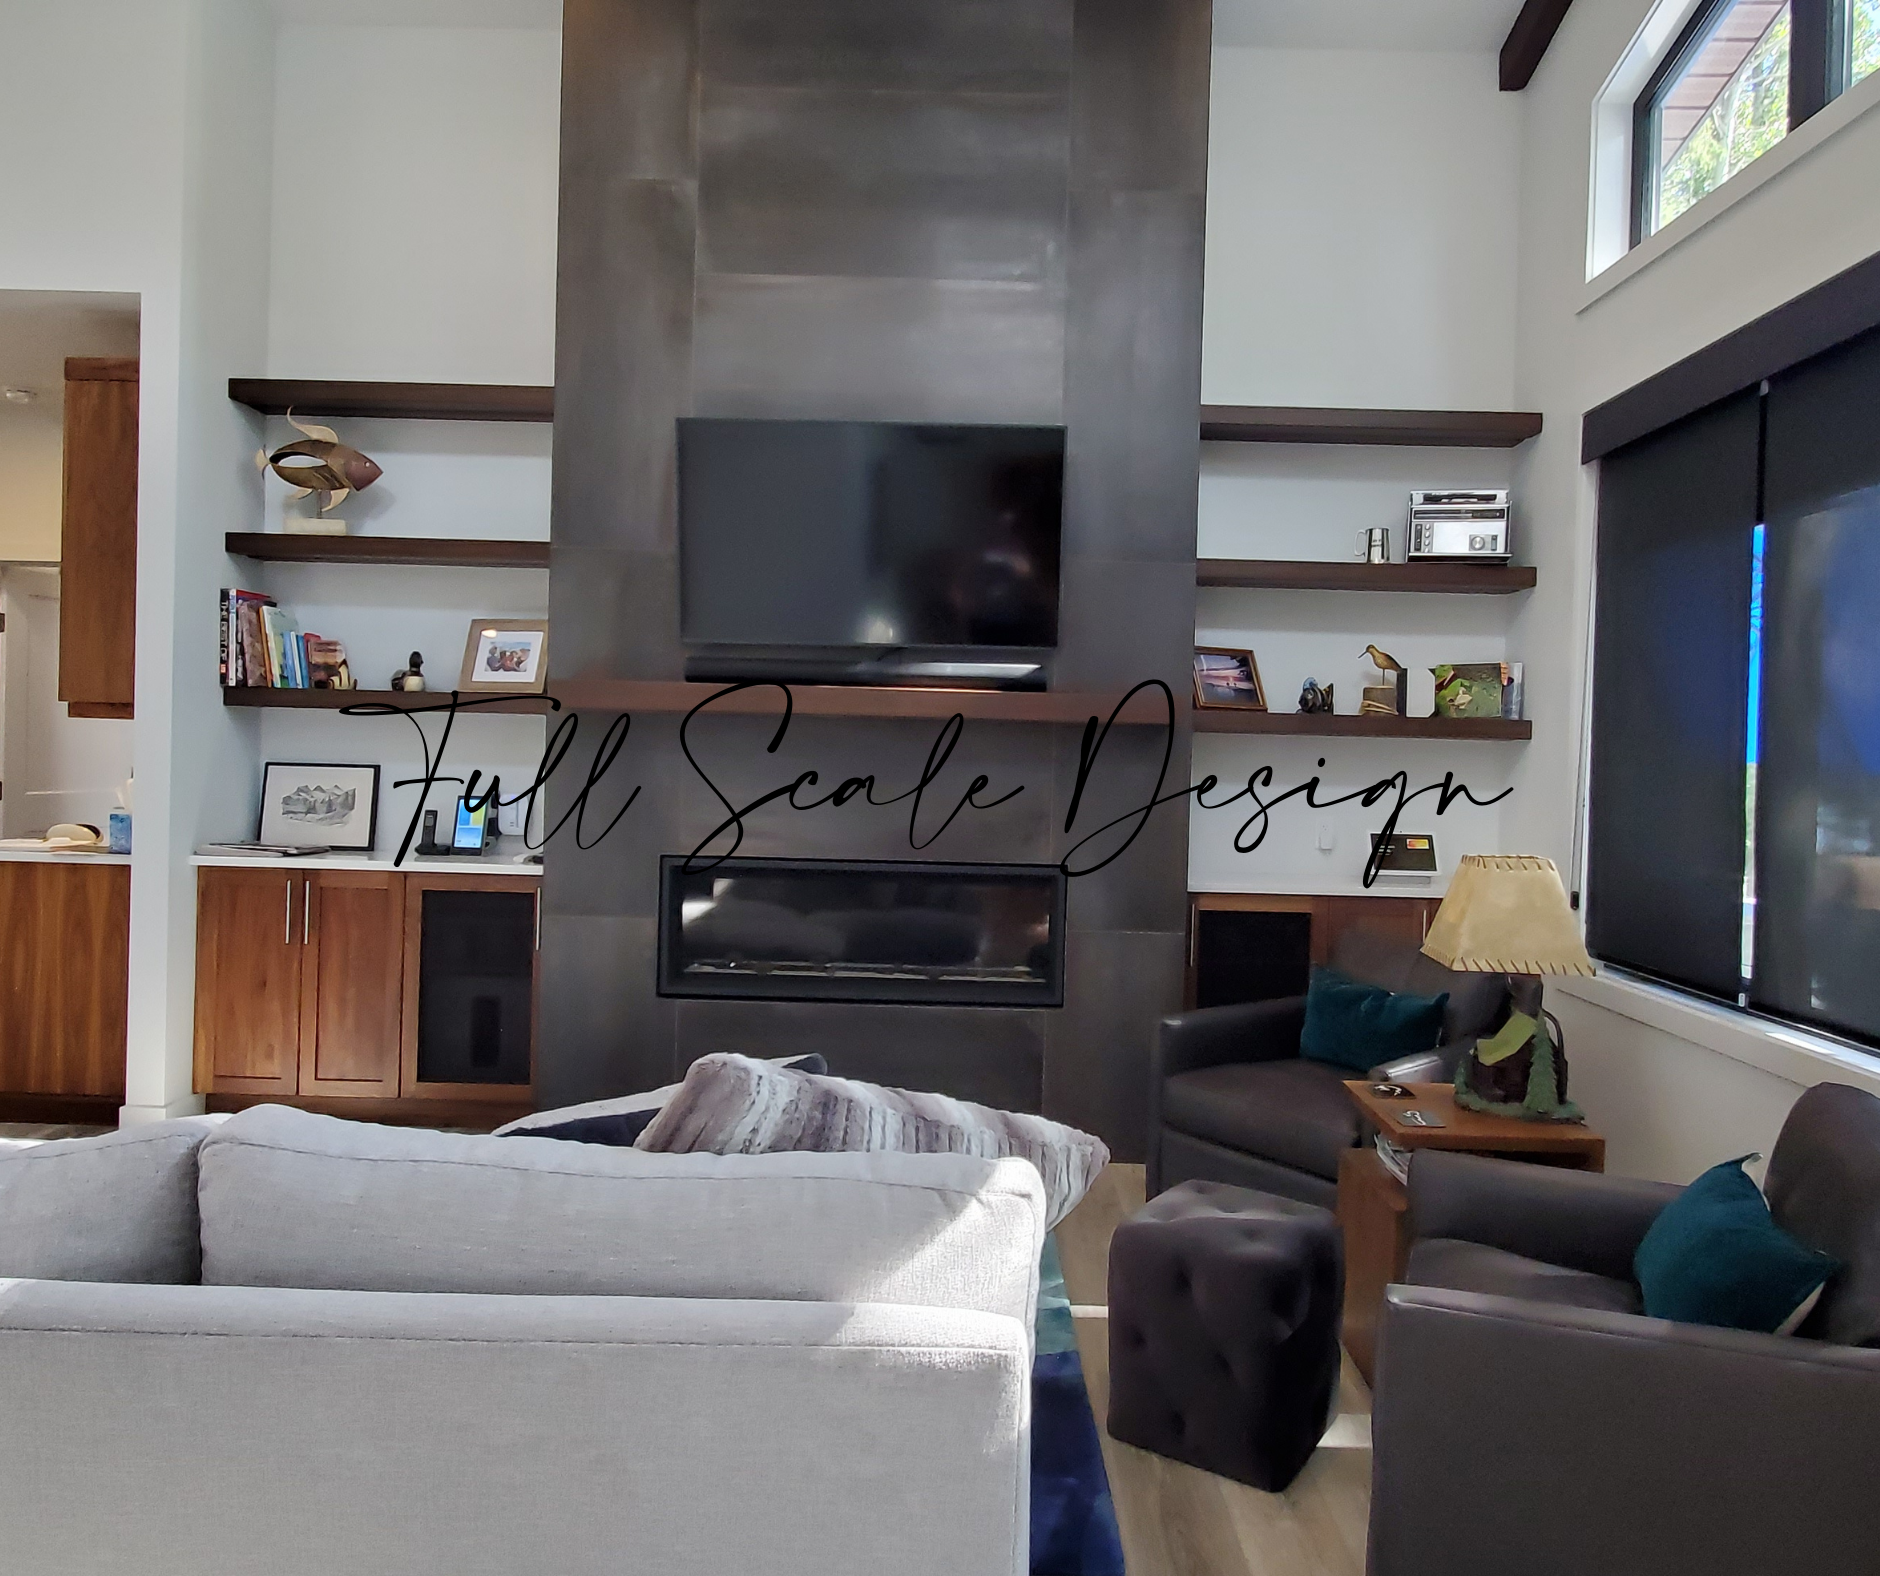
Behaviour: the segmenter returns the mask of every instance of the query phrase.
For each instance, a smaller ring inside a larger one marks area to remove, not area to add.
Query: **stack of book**
[[[299,630],[291,613],[282,610],[271,596],[249,591],[225,588],[221,593],[220,680],[225,687],[353,689],[354,685],[342,643]]]
[[[1411,1151],[1391,1141],[1380,1133],[1375,1137],[1374,1146],[1379,1159],[1388,1171],[1400,1182],[1407,1183]]]

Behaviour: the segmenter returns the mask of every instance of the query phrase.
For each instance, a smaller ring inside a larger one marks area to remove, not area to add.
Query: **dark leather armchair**
[[[1340,1156],[1362,1140],[1360,1116],[1340,1084],[1358,1074],[1299,1057],[1305,997],[1204,1009],[1163,1020],[1152,1062],[1148,1196],[1193,1178],[1234,1184],[1332,1208]],[[1431,1053],[1375,1067],[1369,1076],[1405,1082],[1448,1080],[1468,1047],[1505,1017],[1505,976],[1450,972],[1401,939],[1355,930],[1340,937],[1331,965],[1348,977],[1395,991],[1450,995],[1441,1047]]]
[[[1409,1284],[1390,1288],[1382,1321],[1373,1425],[1371,1576],[1652,1576],[1688,1571],[1717,1576],[1876,1569],[1875,1461],[1880,1461],[1880,1099],[1844,1085],[1810,1089],[1792,1110],[1769,1166],[1766,1192],[1777,1224],[1844,1265],[1797,1336],[1772,1336],[1643,1318],[1630,1264],[1640,1239],[1677,1188],[1484,1158],[1420,1151],[1411,1163]]]

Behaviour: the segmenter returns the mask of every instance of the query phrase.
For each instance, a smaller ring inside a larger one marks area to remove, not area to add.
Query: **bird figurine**
[[[1365,686],[1362,693],[1360,715],[1391,716],[1407,714],[1407,671],[1398,660],[1372,643],[1366,647],[1364,655],[1375,665],[1385,682],[1377,686]]]
[[[1403,666],[1399,661],[1373,644],[1366,646],[1364,655],[1383,673],[1404,671]]]
[[[272,451],[260,450],[256,456],[257,469],[270,470],[294,489],[295,500],[317,493],[321,495],[320,513],[324,515],[353,492],[364,490],[383,475],[380,466],[364,453],[342,444],[333,428],[296,421],[290,409],[286,416],[290,424],[304,437]],[[297,459],[312,463],[291,463]]]

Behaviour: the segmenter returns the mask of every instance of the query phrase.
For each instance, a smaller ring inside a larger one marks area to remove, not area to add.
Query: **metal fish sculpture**
[[[340,443],[337,433],[329,427],[301,423],[287,412],[288,423],[305,436],[270,453],[264,449],[256,454],[257,469],[272,469],[277,476],[295,490],[292,497],[297,500],[317,492],[321,495],[320,513],[325,514],[353,492],[365,490],[383,474],[379,465],[364,453]],[[298,458],[312,463],[289,463]]]

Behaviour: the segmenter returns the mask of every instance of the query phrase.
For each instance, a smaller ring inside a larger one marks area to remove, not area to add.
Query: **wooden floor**
[[[1368,1392],[1347,1358],[1339,1401],[1339,1414],[1318,1452],[1286,1494],[1267,1494],[1103,1437],[1103,1446],[1130,1576],[1363,1576],[1371,1465]],[[1108,1410],[1107,1323],[1100,1310],[1107,1299],[1107,1253],[1113,1228],[1144,1203],[1144,1172],[1141,1166],[1111,1165],[1084,1201],[1057,1229],[1067,1288],[1073,1305],[1086,1310],[1075,1324],[1092,1404],[1100,1429]]]

